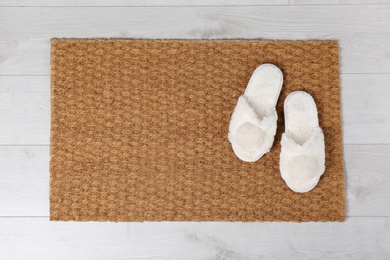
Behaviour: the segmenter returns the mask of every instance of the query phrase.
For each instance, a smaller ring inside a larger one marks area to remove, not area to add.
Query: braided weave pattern
[[[345,217],[345,201],[340,101],[338,43],[333,41],[177,40],[72,39],[52,39],[51,44],[51,105],[50,220],[99,221],[343,221]],[[326,170],[317,187],[309,193],[300,194],[290,191],[280,176],[279,167],[280,142],[284,127],[282,107],[285,97],[293,90],[305,90],[313,96],[318,108],[320,125],[324,131],[326,146]],[[229,121],[238,98],[243,92],[254,69],[262,63],[273,63],[282,69],[285,80],[277,106],[279,120],[274,145],[269,153],[255,163],[243,163],[235,155],[227,138]]]

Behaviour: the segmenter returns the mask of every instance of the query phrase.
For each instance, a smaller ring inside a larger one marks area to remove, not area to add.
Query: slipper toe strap
[[[284,132],[281,143],[282,147],[280,157],[280,169],[283,179],[287,181],[290,180],[301,182],[307,181],[322,175],[325,169],[325,153],[324,136],[322,130],[318,126],[315,130],[312,136],[302,145],[300,145],[291,140]]]
[[[241,96],[238,101],[237,105],[232,115],[228,139],[249,153],[260,150],[264,152],[268,152],[273,142],[276,131],[277,112],[274,108],[270,114],[260,120],[257,115],[249,103],[245,96]]]

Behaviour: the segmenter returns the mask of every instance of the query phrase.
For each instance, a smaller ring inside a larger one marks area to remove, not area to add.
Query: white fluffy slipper
[[[245,91],[243,95],[239,97],[237,104],[233,112],[230,123],[229,128],[228,138],[237,157],[246,162],[253,162],[257,160],[270,150],[273,143],[276,131],[277,119],[277,115],[275,107],[280,93],[283,82],[283,74],[279,68],[272,64],[264,64],[255,69],[252,75]]]
[[[295,91],[288,95],[284,103],[285,125],[285,133],[283,133],[281,143],[280,166],[281,176],[291,190],[302,193],[312,190],[317,184],[321,176],[325,170],[325,151],[324,136],[322,130],[319,126],[317,108],[314,100],[311,95],[303,91]]]

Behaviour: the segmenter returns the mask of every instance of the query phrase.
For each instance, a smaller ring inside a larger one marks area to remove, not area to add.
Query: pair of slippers
[[[285,131],[282,136],[281,144],[280,165],[281,176],[291,190],[302,193],[310,191],[316,186],[325,170],[325,151],[324,136],[319,124],[316,104],[311,95],[303,91],[296,91],[289,94],[284,103],[285,125]],[[273,144],[277,126],[277,117],[276,106],[283,83],[283,75],[280,69],[272,64],[263,64],[254,71],[243,95],[239,97],[238,101],[231,118],[228,137],[234,151],[238,158],[246,162],[252,162],[256,161],[269,151]]]

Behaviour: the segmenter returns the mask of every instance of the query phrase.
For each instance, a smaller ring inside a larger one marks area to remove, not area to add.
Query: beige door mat
[[[50,220],[102,221],[343,221],[345,217],[345,201],[340,103],[338,43],[334,41],[185,40],[68,39],[52,39],[51,44],[51,149]],[[280,139],[284,130],[283,103],[286,95],[295,90],[304,90],[311,94],[317,103],[320,125],[324,129],[326,146],[326,170],[316,189],[304,194],[298,194],[289,190],[280,176],[279,167]],[[280,67],[284,74],[285,81],[277,106],[279,118],[275,142],[270,152],[254,164],[242,162],[235,155],[227,139],[229,121],[238,98],[243,92],[254,69],[262,63],[272,63]]]

